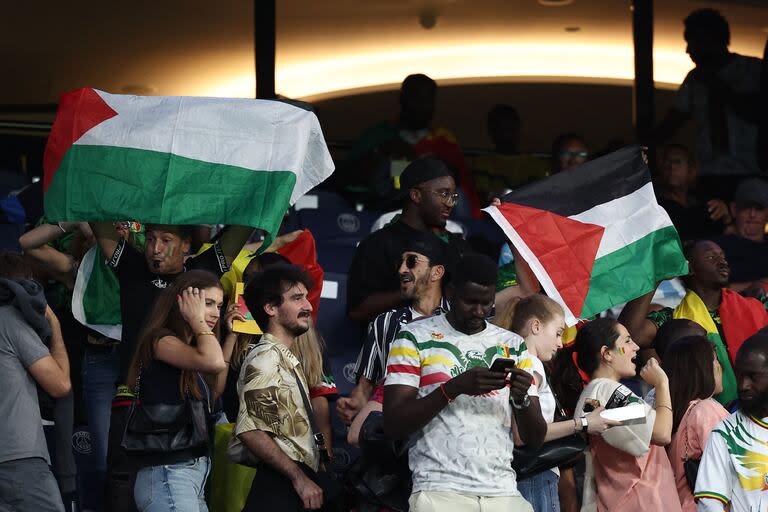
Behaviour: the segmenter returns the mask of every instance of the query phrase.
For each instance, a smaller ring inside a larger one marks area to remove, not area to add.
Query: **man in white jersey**
[[[711,433],[701,461],[694,496],[698,504],[697,511],[702,512],[727,511],[736,512],[768,512],[768,329],[763,329],[744,342],[736,355],[735,368],[740,405],[739,410],[721,422]]]
[[[524,444],[537,447],[542,444],[546,429],[530,371],[533,360],[520,336],[485,321],[493,305],[497,268],[494,262],[485,256],[469,254],[460,261],[446,292],[453,308],[447,314],[416,320],[404,326],[391,346],[388,359],[384,398],[384,429],[391,438],[400,439],[411,436],[413,443],[409,452],[409,462],[413,475],[413,492],[409,501],[411,512],[533,511],[517,490],[515,472],[511,469],[514,425]],[[518,363],[499,371],[489,370],[495,355],[500,352]]]

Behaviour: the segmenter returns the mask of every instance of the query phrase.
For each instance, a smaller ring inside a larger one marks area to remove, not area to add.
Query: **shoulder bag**
[[[207,400],[194,400],[187,389],[185,393],[184,402],[180,404],[158,404],[146,405],[141,403],[140,394],[141,372],[140,368],[136,383],[136,393],[130,407],[122,436],[121,445],[127,452],[150,453],[162,453],[186,450],[205,446],[209,443],[208,426],[208,404],[210,399],[207,386],[202,378],[200,378]]]
[[[514,447],[512,466],[516,473],[518,481],[531,477],[542,472],[556,467],[573,465],[581,456],[588,444],[584,436],[578,432],[565,437],[546,442],[538,449],[532,449],[526,446]],[[556,396],[553,391],[557,413],[562,418],[567,418]]]

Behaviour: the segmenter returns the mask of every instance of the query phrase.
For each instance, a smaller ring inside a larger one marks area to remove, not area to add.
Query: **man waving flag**
[[[146,97],[112,94],[87,88],[63,94],[45,152],[45,212],[51,221],[108,221],[137,219],[145,223],[170,224],[203,224],[222,223],[255,227],[267,230],[269,240],[274,236],[288,207],[304,194],[329,176],[334,168],[318,120],[313,113],[282,102],[257,100],[191,97]]]
[[[505,196],[500,206],[492,206],[485,209],[499,225],[529,264],[549,296],[559,301],[566,311],[566,322],[570,325],[648,292],[661,280],[686,274],[688,270],[678,235],[667,213],[656,202],[649,170],[639,146],[630,146],[582,165],[568,172],[562,173],[521,188]]]

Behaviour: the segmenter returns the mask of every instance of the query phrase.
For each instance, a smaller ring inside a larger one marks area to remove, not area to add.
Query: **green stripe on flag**
[[[274,170],[257,171],[235,166],[205,162],[167,153],[109,146],[75,145],[68,150],[53,179],[45,198],[45,212],[52,221],[104,221],[136,219],[146,223],[179,224],[201,224],[220,223],[242,225],[262,228],[275,235],[287,209],[296,180],[295,172]]]
[[[653,232],[638,240],[620,249],[595,260],[591,275],[589,289],[583,308],[578,317],[587,318],[604,311],[615,305],[640,296],[654,289],[659,281],[688,273],[687,263],[683,255],[678,233],[675,228],[670,226]]]
[[[722,384],[723,390],[720,394],[713,396],[717,401],[725,407],[738,398],[737,384],[735,374],[729,358],[727,349],[719,334],[708,332],[707,337],[714,346],[716,356],[722,368]]]

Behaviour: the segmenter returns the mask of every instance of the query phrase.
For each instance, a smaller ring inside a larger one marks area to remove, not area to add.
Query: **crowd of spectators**
[[[449,130],[432,125],[438,84],[425,75],[409,75],[402,84],[398,117],[366,130],[324,187],[382,217],[355,248],[347,274],[346,316],[359,347],[351,391],[339,397],[328,360],[339,340],[324,339],[316,323],[320,283],[311,279],[309,266],[279,253],[298,236],[287,232],[261,253],[259,233],[242,226],[142,225],[140,211],[133,220],[49,223],[43,216],[18,240],[23,254],[0,251],[0,415],[0,510],[207,511],[211,502],[211,472],[220,464],[256,468],[227,489],[239,498],[221,509],[250,511],[340,510],[487,511],[723,510],[768,511],[768,182],[761,172],[758,141],[761,60],[730,53],[728,23],[715,10],[701,9],[686,17],[684,35],[694,67],[680,88],[675,105],[657,130],[656,161],[650,161],[657,198],[678,230],[689,268],[675,306],[657,304],[657,290],[629,301],[615,318],[609,311],[580,324],[569,339],[562,305],[544,294],[532,270],[511,243],[480,242],[466,236],[463,225],[492,224],[479,211],[510,191],[559,172],[576,173],[592,155],[583,136],[567,131],[555,138],[549,159],[520,149],[522,118],[512,105],[497,105],[488,112],[487,128],[494,150],[467,158]],[[120,331],[80,322],[73,295],[81,294],[85,267],[100,275],[97,307]],[[359,448],[359,460],[340,471],[334,456],[332,415],[337,415],[348,443]],[[75,464],[71,447],[75,414],[85,417],[90,441],[88,456]],[[688,118],[696,124],[696,149],[665,141]],[[242,301],[232,300],[231,281],[242,285]],[[42,423],[47,416],[57,425],[47,440]],[[213,444],[224,427],[231,430],[224,447]],[[236,324],[257,323],[256,332],[237,331]],[[631,417],[610,416],[610,410],[635,411]]]

